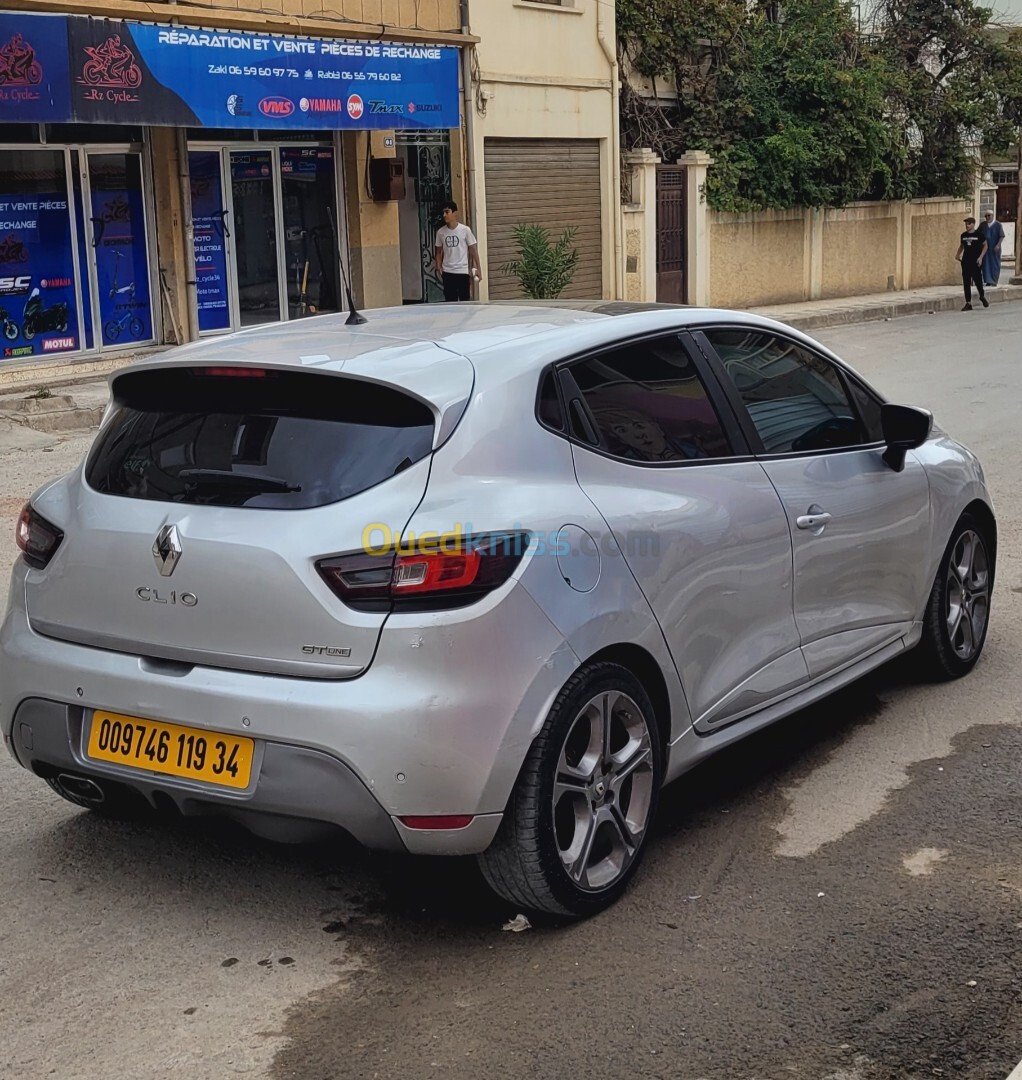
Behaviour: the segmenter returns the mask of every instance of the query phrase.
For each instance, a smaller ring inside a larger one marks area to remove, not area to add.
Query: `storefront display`
[[[220,153],[213,150],[189,153],[189,163],[196,272],[196,288],[199,326],[200,332],[225,330],[231,326],[227,261],[227,212],[224,202]]]
[[[61,151],[21,150],[8,153],[0,165],[0,323],[4,359],[73,351],[80,347],[72,249],[72,229],[68,202],[64,155]]]

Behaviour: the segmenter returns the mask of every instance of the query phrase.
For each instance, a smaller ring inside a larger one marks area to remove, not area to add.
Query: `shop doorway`
[[[200,333],[214,333],[341,310],[337,175],[334,147],[321,145],[234,145],[189,150],[189,158]]]

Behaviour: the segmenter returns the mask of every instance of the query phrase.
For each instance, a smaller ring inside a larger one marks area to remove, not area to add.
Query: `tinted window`
[[[858,445],[868,440],[856,411],[850,402],[838,373],[829,361],[787,340],[760,332],[736,330],[710,330],[705,335],[714,346],[745,405],[768,453],[801,452]]]
[[[572,366],[571,372],[595,421],[602,449],[622,459],[647,462],[677,461],[728,456],[732,452],[718,416],[695,367],[676,338],[634,344],[620,348]]]
[[[564,422],[558,397],[555,377],[553,371],[549,371],[544,377],[541,384],[539,398],[539,416],[542,423],[558,431],[564,431]]]
[[[883,442],[883,434],[881,416],[881,402],[861,385],[850,377],[847,381],[852,398],[857,407],[860,418],[863,422],[865,428],[867,442]]]
[[[128,374],[114,382],[114,412],[98,437],[87,464],[86,480],[98,492],[132,498],[204,505],[299,509],[336,502],[373,487],[430,454],[434,419],[428,407],[397,390],[324,374],[267,371],[259,377],[212,373],[222,369],[170,369]]]

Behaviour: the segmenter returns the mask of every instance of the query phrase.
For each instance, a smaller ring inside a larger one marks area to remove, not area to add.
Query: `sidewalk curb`
[[[963,298],[959,295],[949,295],[945,297],[901,301],[817,312],[784,318],[779,311],[772,312],[768,309],[752,309],[753,313],[777,319],[796,329],[806,330],[854,324],[949,311],[959,311]],[[1022,287],[1001,285],[987,292],[987,296],[992,306],[1003,303],[1022,300]],[[977,304],[977,310],[981,312],[982,308]]]

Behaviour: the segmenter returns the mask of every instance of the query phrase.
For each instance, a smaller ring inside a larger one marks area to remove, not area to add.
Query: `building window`
[[[1018,170],[992,170],[992,182],[997,185],[1005,185],[1018,183],[1019,175]]]

